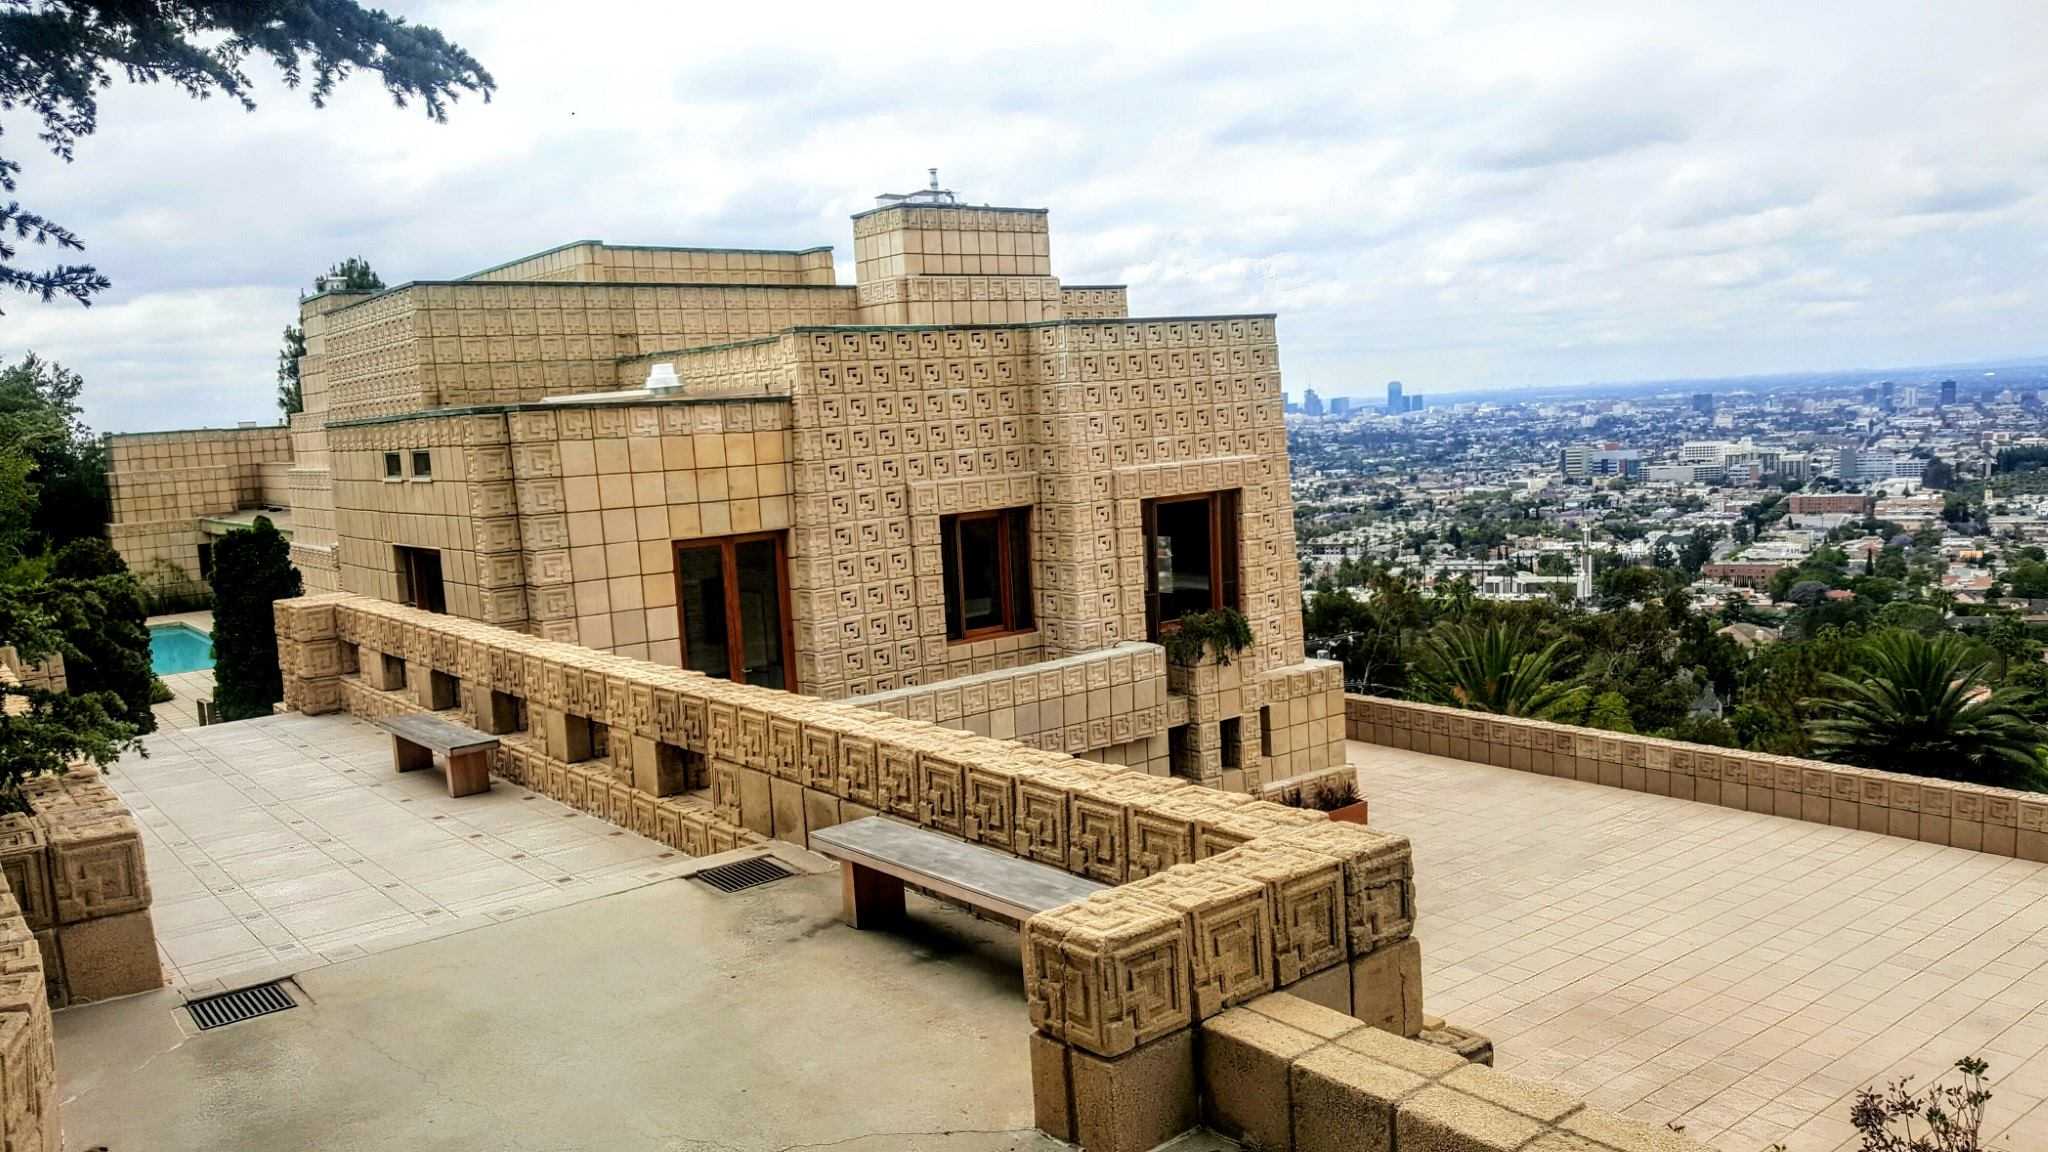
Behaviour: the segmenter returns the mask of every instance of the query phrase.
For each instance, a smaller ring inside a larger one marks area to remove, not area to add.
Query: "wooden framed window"
[[[383,456],[383,474],[385,479],[399,479],[403,477],[403,464],[401,455],[396,452],[385,452]]]
[[[1030,555],[1030,511],[1028,507],[941,516],[942,559],[948,639],[955,641],[971,641],[1028,630],[1033,624]]]
[[[1145,547],[1146,599],[1148,639],[1157,641],[1162,628],[1170,628],[1184,615],[1226,607],[1240,608],[1238,557],[1238,493],[1234,490],[1190,496],[1147,500],[1142,506]]]
[[[446,611],[440,550],[394,546],[400,601],[430,612],[442,613]]]
[[[425,450],[415,450],[411,453],[412,459],[412,476],[416,479],[427,479],[432,477],[432,460],[430,452]]]
[[[716,677],[754,685],[796,691],[789,596],[786,534],[779,531],[675,542],[675,571],[683,666]]]

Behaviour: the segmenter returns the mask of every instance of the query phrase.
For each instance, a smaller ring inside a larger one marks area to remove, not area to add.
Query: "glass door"
[[[676,543],[676,574],[684,666],[713,676],[764,687],[796,690],[788,665],[789,627],[786,543],[780,532]]]

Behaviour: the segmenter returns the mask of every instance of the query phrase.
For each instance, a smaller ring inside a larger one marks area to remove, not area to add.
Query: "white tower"
[[[1590,539],[1590,524],[1582,524],[1582,541],[1578,587],[1578,597],[1581,602],[1590,601],[1593,596],[1593,564]]]

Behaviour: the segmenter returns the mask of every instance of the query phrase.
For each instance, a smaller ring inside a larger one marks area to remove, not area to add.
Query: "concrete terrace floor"
[[[1026,1019],[1014,932],[913,897],[914,927],[902,933],[858,933],[838,923],[839,878],[821,872],[725,897],[694,880],[675,879],[306,971],[293,990],[300,1007],[204,1033],[193,1032],[172,990],[57,1013],[58,1092],[68,1148],[165,1149],[463,1150],[744,1152],[830,1147],[840,1152],[1051,1152],[1064,1146],[1033,1131]]]
[[[181,988],[58,1013],[60,1096],[71,1147],[620,1148],[757,1152],[822,1144],[855,1151],[983,1152],[1056,1147],[1031,1134],[1026,1024],[1014,932],[916,898],[919,927],[905,935],[855,933],[837,924],[837,878],[816,873],[726,898],[685,877],[704,865],[501,781],[486,795],[449,801],[439,773],[394,774],[383,734],[349,717],[289,715],[152,736],[148,761],[125,760],[110,777],[143,821],[166,967]],[[1924,1080],[1969,1053],[1992,1062],[1991,1149],[2048,1148],[2048,866],[1353,743],[1374,826],[1410,835],[1415,845],[1427,1009],[1493,1037],[1500,1066],[1650,1122],[1674,1122],[1726,1152],[1854,1148],[1847,1106],[1857,1086],[1912,1072]],[[200,1036],[180,1021],[182,998],[284,971],[297,973],[303,1007]]]
[[[1911,1073],[1920,1084],[1974,1053],[1990,1061],[1993,1093],[1984,1130],[1992,1149],[2048,1149],[2048,866],[1354,742],[1349,746],[1376,827],[1412,837],[1427,1011],[1492,1036],[1499,1068],[1566,1088],[1595,1104],[1655,1123],[1674,1122],[1726,1152],[1759,1152],[1780,1141],[1794,1152],[1856,1148],[1847,1110],[1858,1086]]]
[[[388,733],[344,715],[312,717],[287,713],[245,722],[161,731],[145,739],[148,757],[126,756],[107,776],[142,825],[160,953],[172,983],[199,990],[343,960],[668,879],[693,868],[689,857],[501,780],[487,794],[449,799],[441,771],[395,773]]]

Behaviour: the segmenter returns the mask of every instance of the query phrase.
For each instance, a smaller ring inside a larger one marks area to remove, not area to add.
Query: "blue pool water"
[[[214,666],[211,638],[208,634],[182,624],[151,626],[150,636],[153,671],[159,676],[210,669]]]

